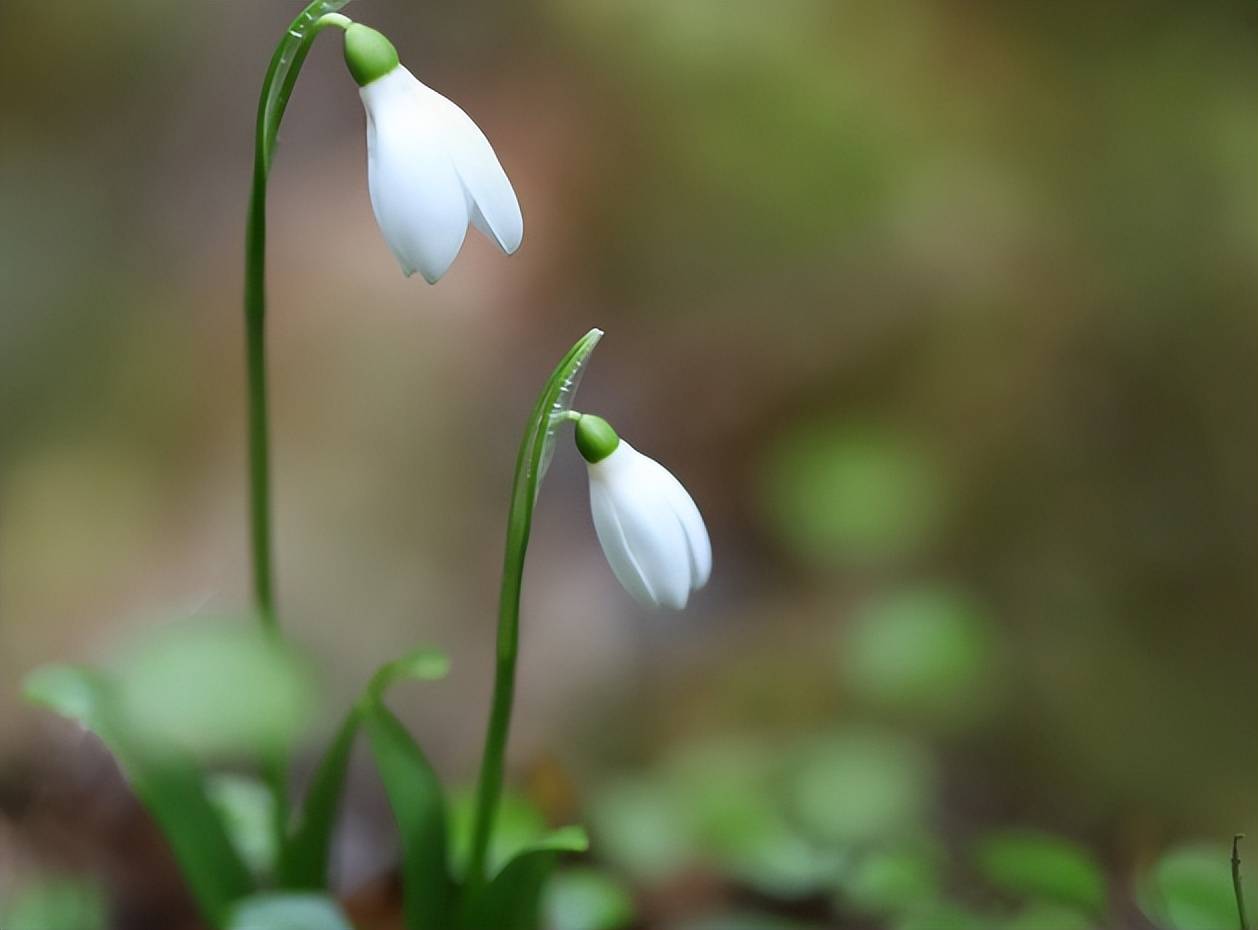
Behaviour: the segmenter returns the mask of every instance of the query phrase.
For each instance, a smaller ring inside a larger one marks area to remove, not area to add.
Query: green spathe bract
[[[351,75],[359,86],[365,86],[393,71],[399,64],[398,53],[390,41],[379,31],[355,22],[346,29],[344,41],[344,58]]]

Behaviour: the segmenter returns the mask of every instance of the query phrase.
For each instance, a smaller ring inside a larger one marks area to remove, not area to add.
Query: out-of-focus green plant
[[[929,539],[942,515],[946,496],[939,476],[909,438],[881,429],[838,425],[827,420],[796,425],[772,446],[764,464],[761,495],[765,512],[777,534],[807,559],[818,564],[875,562],[909,554]]]
[[[1079,845],[1054,836],[1031,832],[1001,832],[981,838],[975,853],[976,866],[980,874],[997,889],[1022,897],[1076,908],[1086,915],[1100,916],[1106,908],[1106,893],[1103,875],[1093,856]]]
[[[890,839],[912,835],[923,822],[933,800],[935,775],[932,760],[917,743],[877,731],[856,730],[836,734],[802,747],[798,763],[789,777],[789,799],[794,814],[810,833],[829,843],[848,843]]]
[[[323,895],[311,893],[285,893],[269,892],[252,896],[237,903],[233,909],[227,930],[353,930],[348,920],[335,902]]]
[[[862,605],[842,628],[838,650],[843,683],[852,693],[874,706],[903,714],[913,720],[947,726],[971,725],[992,707],[996,695],[995,636],[990,622],[978,606],[956,591],[942,587],[925,587],[895,591]]]
[[[1207,930],[1239,927],[1238,900],[1229,869],[1229,849],[1221,844],[1192,843],[1167,850],[1136,882],[1136,899],[1148,919],[1162,930]],[[1258,882],[1251,874],[1242,877],[1242,893],[1247,900],[1253,900],[1258,891]]]
[[[926,841],[887,848],[875,849],[863,855],[839,875],[839,905],[841,909],[882,917],[911,915],[930,910],[942,899],[942,853]]]
[[[557,874],[546,891],[543,901],[543,911],[547,930],[620,930],[632,923],[635,914],[632,899],[625,886],[607,872],[588,867],[563,870]]]
[[[217,929],[341,928],[346,921],[326,895],[332,837],[354,740],[363,731],[401,834],[405,924],[409,930],[449,930],[453,927],[529,930],[538,922],[544,886],[560,856],[588,846],[583,829],[571,825],[546,834],[531,821],[515,832],[502,802],[506,748],[514,697],[524,565],[538,493],[561,425],[573,422],[576,446],[588,464],[594,527],[614,573],[630,593],[648,605],[681,608],[711,572],[711,548],[704,522],[688,493],[665,468],[624,443],[603,418],[570,410],[576,387],[602,332],[594,328],[574,344],[546,381],[527,422],[514,471],[502,581],[493,695],[476,795],[451,815],[442,786],[422,750],[383,699],[397,679],[437,679],[446,673],[445,657],[423,650],[381,667],[337,729],[299,807],[291,809],[288,788],[289,754],[310,714],[313,687],[281,635],[273,571],[266,335],[267,188],[284,113],[314,39],[328,27],[344,30],[345,61],[368,111],[368,184],[377,221],[407,276],[417,269],[433,284],[455,259],[470,224],[511,254],[520,244],[522,220],[516,196],[488,141],[463,110],[410,75],[388,38],[340,13],[350,0],[312,0],[292,22],[273,53],[258,100],[252,186],[246,225],[244,310],[246,339],[249,537],[257,630],[244,633],[207,622],[158,636],[107,673],[59,665],[37,670],[26,684],[28,697],[86,725],[105,742],[164,831],[206,920]],[[601,922],[610,926],[622,918],[603,884],[570,878],[567,912],[602,901]],[[270,796],[253,780],[208,778],[203,765],[222,759],[262,761]]]
[[[259,796],[256,785],[240,778],[206,777],[201,764],[223,756],[240,759],[267,755],[278,741],[295,740],[297,733],[273,725],[306,717],[309,707],[294,708],[292,686],[301,664],[279,643],[248,627],[219,622],[210,627],[194,626],[168,632],[104,672],[69,666],[47,666],[30,673],[25,689],[28,698],[86,726],[108,745],[134,789],[163,830],[205,917],[217,928],[231,924],[239,902],[266,886],[326,888],[327,854],[350,742],[361,718],[372,720],[386,713],[380,703],[384,689],[402,677],[429,679],[445,674],[444,659],[424,651],[383,667],[353,712],[315,780],[299,818],[281,848],[269,842],[270,795]],[[163,675],[149,676],[144,669],[191,669],[202,656],[210,660],[203,674],[189,674],[177,688]],[[209,740],[188,739],[220,706],[224,709]],[[279,695],[280,713],[273,713],[267,703]],[[268,722],[260,728],[243,720],[247,717]],[[225,684],[235,693],[224,700]]]
[[[345,919],[327,896],[331,842],[353,744],[359,731],[365,735],[396,820],[403,847],[404,920],[410,930],[489,927],[528,930],[537,924],[547,879],[562,854],[585,850],[588,841],[579,826],[547,832],[528,806],[502,802],[504,757],[513,693],[522,577],[534,506],[560,424],[571,421],[571,400],[601,331],[593,330],[573,346],[545,383],[527,425],[517,461],[504,572],[496,689],[478,792],[449,808],[442,786],[422,750],[383,701],[390,686],[403,679],[434,680],[446,675],[448,660],[431,650],[420,650],[380,667],[337,729],[296,812],[274,810],[284,795],[264,793],[256,781],[205,775],[203,765],[216,759],[284,758],[310,716],[313,691],[304,665],[271,630],[204,620],[154,636],[108,672],[53,665],[30,674],[27,697],[87,726],[105,742],[166,834],[207,921],[219,928],[341,927]],[[567,909],[602,901],[604,922],[613,926],[623,908],[612,906],[607,886],[572,879]],[[282,827],[273,842],[267,824]]]
[[[0,926],[8,930],[105,930],[108,924],[108,913],[104,891],[93,881],[69,878],[46,878],[23,887],[0,905]]]

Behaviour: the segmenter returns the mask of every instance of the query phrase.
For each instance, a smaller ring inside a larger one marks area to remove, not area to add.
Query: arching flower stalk
[[[351,0],[314,0],[294,19],[273,55],[262,86],[257,114],[254,165],[246,231],[244,307],[247,355],[250,543],[254,607],[262,626],[278,637],[271,516],[269,420],[266,355],[266,190],[283,116],[313,40],[329,26],[344,30],[346,66],[361,88],[368,115],[369,185],[374,210],[385,237],[407,274],[418,269],[431,284],[444,275],[460,249],[469,222],[481,229],[509,254],[519,247],[523,223],[515,194],[484,135],[456,105],[420,84],[398,61],[397,52],[385,37],[339,13]],[[267,764],[273,791],[277,845],[283,853],[287,832],[286,758],[275,758]]]

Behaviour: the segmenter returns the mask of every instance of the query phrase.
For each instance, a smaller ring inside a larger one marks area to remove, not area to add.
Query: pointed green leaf
[[[494,874],[519,853],[547,834],[548,828],[541,811],[527,799],[514,792],[506,791],[501,798],[494,819],[492,835],[486,858],[486,872]],[[450,870],[456,881],[462,881],[466,879],[472,840],[473,820],[477,798],[471,789],[454,792],[448,802]]]
[[[450,665],[449,658],[443,653],[429,648],[420,648],[399,659],[381,666],[373,676],[368,687],[368,696],[374,700],[380,700],[388,689],[395,683],[401,680],[435,681],[444,678],[448,673]]]
[[[395,816],[402,842],[405,922],[408,930],[448,930],[452,925],[454,887],[447,870],[446,816],[441,786],[427,759],[398,719],[378,701],[367,700],[361,707],[362,720],[376,765]]]
[[[332,838],[353,746],[360,722],[360,709],[356,707],[346,715],[317,770],[303,801],[295,830],[285,849],[279,871],[281,886],[291,889],[321,889],[329,886],[328,873]],[[400,659],[382,666],[373,676],[363,699],[378,702],[391,685],[404,679],[431,681],[445,677],[449,668],[449,660],[444,654],[430,649],[418,649]]]
[[[217,928],[226,925],[232,902],[253,891],[252,878],[232,845],[218,815],[208,799],[199,772],[189,759],[173,751],[155,758],[127,736],[124,727],[119,726],[111,698],[112,689],[103,676],[89,670],[65,665],[39,668],[28,677],[25,688],[26,697],[90,728],[114,755],[135,792],[162,829],[206,919]]]
[[[313,894],[263,893],[240,901],[233,911],[228,930],[352,930],[351,924],[335,901],[323,895]]]
[[[223,822],[233,846],[259,882],[265,881],[275,874],[277,847],[275,831],[275,798],[269,787],[258,778],[230,773],[216,773],[206,779],[207,796]]]
[[[302,803],[297,826],[284,849],[278,872],[281,886],[288,889],[320,889],[328,886],[328,871],[332,837],[343,791],[354,741],[358,731],[359,717],[356,709],[348,713],[336,733],[316,771]]]
[[[467,903],[465,926],[469,928],[483,928],[492,927],[496,930],[534,930],[539,925],[541,895],[560,854],[587,851],[589,843],[585,832],[580,826],[568,826],[552,832],[523,850],[505,866],[475,898]]]

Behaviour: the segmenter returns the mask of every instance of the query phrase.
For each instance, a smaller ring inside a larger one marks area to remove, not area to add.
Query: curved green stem
[[[584,366],[603,332],[593,329],[576,343],[552,373],[536,403],[520,447],[515,466],[500,596],[495,682],[478,787],[471,851],[466,878],[469,901],[486,883],[486,858],[503,785],[505,752],[512,709],[519,637],[519,613],[523,571],[538,488],[552,448],[555,425],[566,419],[569,406]]]
[[[299,14],[277,46],[263,82],[257,116],[254,165],[246,231],[244,311],[245,315],[249,467],[250,539],[254,605],[264,629],[279,636],[274,589],[270,489],[269,425],[265,333],[266,187],[282,117],[314,37],[326,26],[348,24],[348,19],[336,13],[350,0],[314,0]],[[286,757],[281,752],[267,762],[268,777],[274,796],[275,820],[274,827],[281,854],[285,846],[287,829]]]

